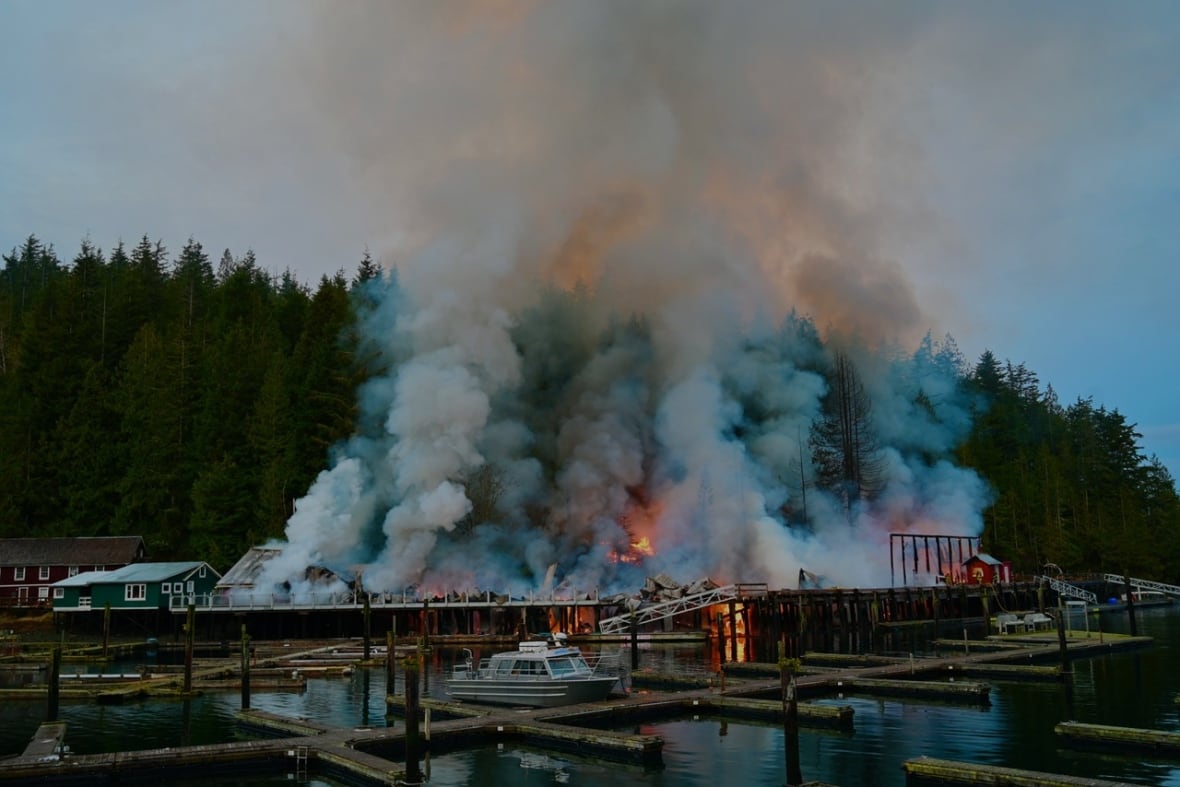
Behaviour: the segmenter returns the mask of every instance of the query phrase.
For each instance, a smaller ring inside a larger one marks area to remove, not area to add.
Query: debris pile
[[[645,606],[674,600],[716,589],[720,585],[707,578],[699,579],[687,585],[678,583],[666,574],[661,573],[653,577],[648,577],[638,595],[619,594],[601,599],[608,604],[616,604],[633,610]]]

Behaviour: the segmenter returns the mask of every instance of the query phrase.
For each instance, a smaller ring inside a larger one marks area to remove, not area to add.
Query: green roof
[[[148,583],[169,581],[179,576],[187,576],[206,564],[201,561],[135,563],[110,571],[97,571],[85,572],[55,583],[55,587],[84,586],[99,584],[136,583]],[[221,576],[211,567],[207,568],[216,577]]]

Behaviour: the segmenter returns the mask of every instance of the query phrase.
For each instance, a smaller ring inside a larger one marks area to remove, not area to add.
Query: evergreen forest
[[[216,261],[192,238],[176,254],[146,235],[132,248],[119,243],[106,254],[86,239],[72,260],[61,261],[52,247],[31,236],[4,257],[0,274],[0,537],[142,535],[154,560],[205,559],[223,572],[251,547],[281,536],[294,505],[326,466],[333,446],[358,431],[357,389],[370,373],[356,326],[368,282],[383,273],[366,252],[353,271],[324,277],[313,287],[263,269],[250,251],[239,258],[227,250]],[[1156,458],[1144,455],[1135,426],[1121,412],[1084,398],[1064,405],[1033,371],[987,352],[974,363],[955,358],[959,383],[975,404],[972,430],[954,458],[989,482],[994,496],[984,515],[983,550],[1011,561],[1018,574],[1034,574],[1051,562],[1073,575],[1102,570],[1173,582],[1180,578],[1180,502],[1173,477]],[[862,462],[825,462],[817,455],[817,466],[833,471],[816,482],[859,485],[857,494],[872,494]],[[847,390],[854,373],[839,355],[831,370],[833,391]],[[835,428],[821,443],[830,448],[843,432]]]

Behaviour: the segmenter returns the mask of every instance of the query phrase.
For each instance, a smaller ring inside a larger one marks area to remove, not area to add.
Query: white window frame
[[[146,600],[146,585],[143,583],[129,583],[125,585],[125,601],[141,601]]]
[[[72,577],[76,576],[79,572],[79,567],[75,565],[69,566],[68,573],[68,577]]]
[[[64,599],[65,595],[65,591],[64,587],[55,587],[53,590],[53,595],[54,599]]]
[[[206,574],[206,570],[204,566],[201,566],[199,570],[198,576],[201,578],[205,578]]]
[[[164,582],[161,586],[161,593],[169,595],[172,593],[172,582]]]
[[[195,582],[190,579],[187,583],[187,591],[190,595],[195,592]]]
[[[49,597],[49,586],[38,586],[38,600],[47,600]]]
[[[39,566],[38,579],[41,580],[48,580],[50,577],[50,566],[46,565],[41,565],[43,566]]]
[[[18,566],[14,568],[14,572],[13,577],[14,581],[25,581],[26,569],[24,566]]]

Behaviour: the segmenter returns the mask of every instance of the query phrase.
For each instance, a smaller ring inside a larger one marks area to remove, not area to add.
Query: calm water
[[[921,755],[1171,787],[1180,787],[1180,764],[1135,757],[1101,755],[1058,748],[1053,727],[1066,720],[1180,731],[1180,706],[1173,700],[1180,692],[1180,607],[1139,610],[1139,631],[1157,640],[1149,650],[1076,661],[1072,691],[1058,683],[992,682],[991,706],[986,708],[852,697],[821,700],[854,708],[854,731],[846,733],[802,729],[800,739],[802,776],[838,785],[904,785],[903,761]],[[483,747],[434,757],[422,764],[432,785],[568,784],[592,787],[711,787],[718,784],[773,785],[784,783],[782,728],[704,718],[686,718],[626,728],[664,738],[663,766],[657,769],[600,762],[513,745]],[[240,701],[236,693],[206,695],[186,703],[155,701],[123,706],[64,704],[60,715],[68,724],[67,741],[74,752],[83,753],[219,742],[239,737],[232,719]],[[401,725],[401,720],[384,716],[385,679],[382,670],[362,670],[347,678],[312,680],[301,694],[254,694],[255,708],[340,726]],[[0,755],[20,752],[44,714],[43,702],[9,702],[0,707]],[[660,647],[642,651],[641,668],[708,670],[704,648]],[[444,698],[441,676],[453,654],[438,654],[432,663],[426,694]],[[1127,631],[1126,615],[1109,612],[1100,617],[1106,631]],[[284,774],[270,780],[217,782],[244,786],[289,783]],[[920,642],[904,642],[892,650],[921,649]],[[312,785],[331,785],[331,781],[311,780]]]

